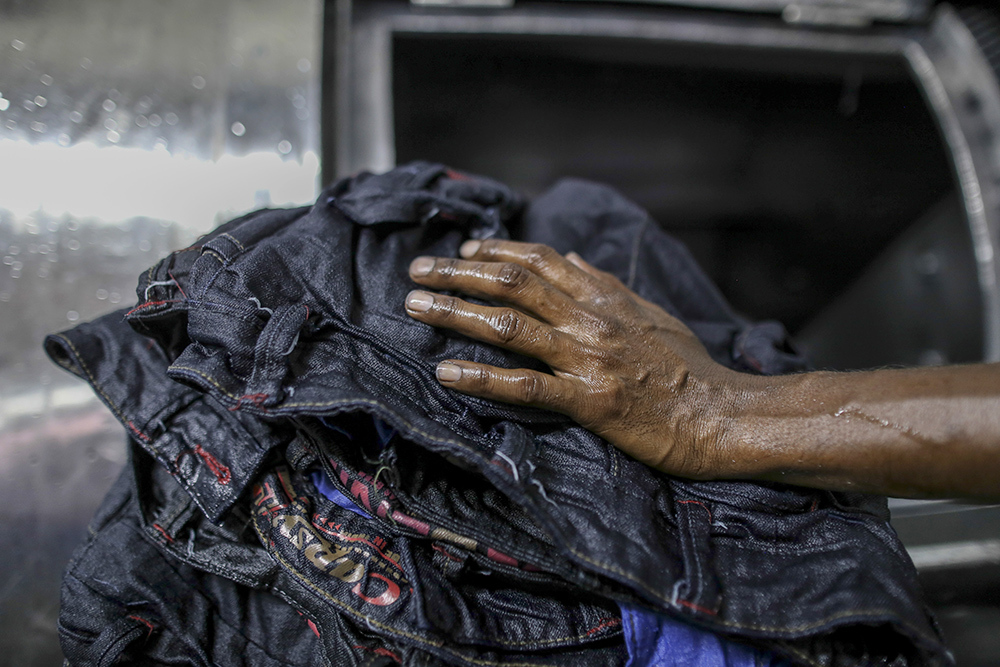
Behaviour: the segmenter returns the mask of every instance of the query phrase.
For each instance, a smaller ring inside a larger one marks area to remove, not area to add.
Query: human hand
[[[436,376],[443,386],[483,398],[558,411],[564,414],[642,462],[669,473],[693,478],[717,476],[727,468],[728,459],[718,447],[727,412],[739,393],[741,375],[714,362],[689,328],[658,306],[638,296],[612,275],[594,268],[573,252],[563,257],[548,246],[497,240],[464,242],[459,252],[463,259],[419,257],[410,264],[410,278],[430,289],[452,290],[505,305],[498,307],[476,305],[455,297],[420,290],[409,293],[405,306],[410,317],[434,326],[445,327],[484,342],[539,359],[552,368],[552,375],[526,369],[505,369],[459,359],[439,363]]]

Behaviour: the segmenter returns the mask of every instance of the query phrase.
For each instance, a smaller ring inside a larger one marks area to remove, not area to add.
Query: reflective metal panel
[[[44,335],[133,303],[137,275],[170,250],[185,246],[220,221],[255,207],[306,203],[315,197],[319,179],[319,84],[322,5],[316,0],[217,0],[213,2],[135,0],[35,1],[0,0],[0,558],[0,663],[49,666],[61,662],[56,631],[59,580],[70,554],[85,535],[87,522],[124,461],[124,433],[86,385],[51,365],[40,349]]]

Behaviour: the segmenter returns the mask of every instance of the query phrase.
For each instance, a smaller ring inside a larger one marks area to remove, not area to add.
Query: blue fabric
[[[625,640],[629,658],[626,667],[645,667],[654,665],[658,667],[791,667],[787,661],[751,647],[735,643],[711,632],[669,617],[629,605],[620,604]]]
[[[358,506],[331,483],[325,472],[321,470],[316,470],[311,473],[311,480],[319,492],[329,500],[339,506],[363,517],[370,518],[370,515]]]

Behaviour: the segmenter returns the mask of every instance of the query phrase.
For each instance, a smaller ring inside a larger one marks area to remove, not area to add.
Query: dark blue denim
[[[437,361],[461,357],[495,365],[541,367],[537,363],[413,321],[402,312],[409,261],[421,254],[454,256],[465,237],[503,236],[509,223],[522,237],[576,252],[685,321],[719,362],[747,372],[789,372],[805,368],[776,323],[752,324],[734,315],[680,243],[665,234],[643,211],[607,187],[567,180],[529,205],[495,182],[452,172],[438,165],[412,164],[380,176],[366,174],[337,183],[311,208],[259,212],[224,225],[193,247],[173,254],[144,275],[138,287],[140,304],[127,315],[131,325],[158,341],[171,365],[168,375],[216,401],[235,419],[257,418],[257,428],[295,428],[316,441],[320,425],[348,423],[362,412],[379,417],[398,431],[401,440],[370,463],[397,497],[404,496],[423,512],[469,526],[480,503],[464,501],[477,489],[498,491],[497,514],[508,514],[502,531],[522,538],[508,553],[531,564],[553,549],[570,568],[569,581],[687,619],[726,635],[753,641],[806,665],[935,665],[951,663],[925,607],[910,562],[890,526],[884,499],[771,484],[683,481],[650,470],[559,415],[493,403],[444,390],[433,377]],[[231,484],[249,484],[256,454],[222,450],[208,453],[243,463]],[[219,469],[199,456],[212,476]]]
[[[203,615],[185,584],[153,566],[163,560],[207,583],[219,614],[233,618],[258,614],[245,631],[246,639],[282,651],[282,640],[261,629],[272,616],[277,624],[301,611],[323,641],[309,643],[336,664],[368,664],[368,660],[396,657],[405,664],[613,666],[621,664],[625,655],[617,606],[555,581],[554,587],[537,574],[527,587],[514,569],[469,554],[441,541],[447,534],[425,536],[408,525],[392,526],[328,502],[309,479],[320,463],[310,441],[276,432],[267,459],[248,486],[244,467],[230,465],[244,452],[256,452],[255,440],[233,426],[229,410],[209,410],[214,400],[167,378],[165,355],[126,325],[118,312],[49,339],[48,350],[63,366],[89,381],[132,435],[132,464],[104,503],[121,509],[120,526],[105,531],[99,512],[97,535],[84,549],[89,566],[73,565],[65,578],[61,621],[64,631],[67,656],[80,665],[100,664],[107,645],[153,662],[181,642],[190,647],[191,664],[214,664],[209,657],[221,651],[217,620]],[[241,488],[236,501],[212,524],[197,497],[215,486]],[[136,628],[147,622],[172,639],[150,643]],[[189,453],[164,461],[163,450],[177,442]],[[91,607],[102,606],[99,625],[91,626]],[[245,664],[271,664],[250,655]],[[93,589],[102,589],[104,598],[94,603]],[[291,655],[288,664],[312,664]],[[141,623],[129,613],[142,607]],[[263,607],[258,598],[275,601]]]

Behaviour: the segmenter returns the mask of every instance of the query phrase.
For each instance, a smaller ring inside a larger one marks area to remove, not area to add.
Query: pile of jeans
[[[314,665],[602,665],[663,663],[663,637],[682,628],[726,651],[737,645],[758,664],[917,666],[951,664],[881,497],[739,481],[692,482],[650,470],[559,414],[478,399],[444,389],[433,376],[437,362],[450,358],[544,370],[540,363],[413,320],[403,310],[410,261],[420,255],[453,256],[466,238],[516,238],[574,252],[687,323],[716,361],[743,372],[774,374],[806,369],[778,323],[752,323],[734,314],[682,245],[662,231],[644,211],[608,187],[567,179],[529,203],[496,181],[416,162],[381,175],[363,174],[333,184],[312,207],[258,211],[223,225],[191,247],[176,251],[140,276],[136,306],[47,338],[45,347],[54,361],[88,382],[129,433],[130,462],[102,505],[65,575],[59,631],[68,664]]]

